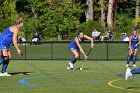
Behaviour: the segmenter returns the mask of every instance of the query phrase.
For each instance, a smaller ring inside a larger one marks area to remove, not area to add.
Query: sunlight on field
[[[0,84],[0,93],[28,93],[57,93],[73,93],[113,93],[131,93],[133,92],[138,93],[140,92],[139,88],[140,88],[139,78],[140,76],[138,75],[133,76],[131,80],[125,81],[124,79],[125,67],[125,63],[121,61],[87,61],[82,71],[81,71],[77,69],[81,66],[82,62],[80,61],[75,64],[75,70],[67,70],[66,67],[68,63],[68,61],[28,61],[26,60],[22,61],[18,61],[12,60],[9,66],[8,71],[13,76],[9,77],[0,77],[0,82],[4,82]],[[138,65],[140,65],[139,62]]]

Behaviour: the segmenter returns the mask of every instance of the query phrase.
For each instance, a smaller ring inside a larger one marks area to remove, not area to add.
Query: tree
[[[51,3],[46,0],[47,1],[37,2],[37,12],[40,14],[38,15],[39,19],[38,22],[39,26],[40,27],[38,27],[41,32],[40,32],[44,37],[45,38],[51,38],[49,37],[55,38],[59,36],[63,39],[70,38],[71,36],[71,34],[75,33],[77,28],[80,23],[79,21],[80,15],[83,11],[80,4],[78,3],[73,3],[72,0],[58,0],[51,2]]]
[[[140,0],[136,0],[136,6],[135,15],[135,19],[137,19],[138,18],[140,13],[139,4]],[[135,23],[135,28],[139,27],[138,26],[138,23]]]
[[[15,20],[15,16],[17,16],[17,13],[15,7],[16,9],[16,1],[14,0],[5,0],[3,4],[4,6],[4,10],[3,8],[4,12],[4,17],[12,20]]]
[[[3,15],[3,2],[5,1],[1,0],[0,1],[0,19]]]
[[[15,21],[15,17],[17,14],[16,10],[15,9],[16,5],[15,2],[17,1],[13,0],[0,0],[0,32],[1,32],[7,27],[11,25],[13,25],[14,21]]]
[[[32,33],[39,33],[37,27],[38,29],[37,22],[38,17],[37,8],[37,4],[38,0],[26,0],[28,1],[30,5],[28,7],[29,10],[30,8],[33,20],[32,18],[33,27],[32,25],[32,31],[35,31]]]
[[[101,25],[105,27],[105,0],[100,0],[101,12]]]
[[[86,12],[86,16],[87,22],[89,20],[93,20],[93,0],[87,0],[86,2],[88,6],[88,8]]]
[[[115,6],[116,0],[109,0],[108,12],[107,19],[107,23],[110,31],[111,30],[112,31],[114,27],[114,21],[115,23],[114,19],[115,21],[114,15],[115,17]]]

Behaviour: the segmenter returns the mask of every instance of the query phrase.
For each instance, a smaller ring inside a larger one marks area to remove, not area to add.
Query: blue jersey
[[[131,48],[129,49],[135,50],[133,49],[138,50],[138,45],[137,47],[135,46],[139,41],[139,36],[137,35],[136,37],[132,36],[131,44]]]
[[[73,39],[70,43],[69,48],[69,50],[79,50],[79,49],[75,41]],[[76,37],[78,40],[80,44],[83,40],[82,38],[82,40],[78,37]]]
[[[0,50],[5,49],[10,49],[10,45],[13,41],[13,32],[11,32],[9,28],[7,28],[1,33],[0,38]]]
[[[135,45],[134,46],[139,42],[139,36],[137,35],[136,37],[132,36],[131,45]]]

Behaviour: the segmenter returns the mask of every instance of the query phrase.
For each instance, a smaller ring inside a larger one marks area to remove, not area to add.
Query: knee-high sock
[[[131,55],[128,55],[127,60],[127,64],[129,64],[131,57]]]
[[[133,70],[131,70],[132,75],[133,74],[140,74],[140,68]]]
[[[73,63],[74,64],[77,60],[78,59],[73,56],[70,62],[71,63]]]
[[[135,64],[137,59],[137,58],[134,54],[133,59],[133,64]]]
[[[2,73],[5,73],[9,63],[9,60],[5,60],[3,63],[2,69]]]

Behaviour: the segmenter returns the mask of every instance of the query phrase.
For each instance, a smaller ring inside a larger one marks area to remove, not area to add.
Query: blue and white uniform
[[[134,50],[138,50],[138,47],[140,47],[135,45],[139,42],[139,36],[137,34],[135,37],[133,36],[132,35],[131,46],[128,48]],[[136,65],[137,56],[133,54],[129,54],[127,58],[127,62],[126,67],[130,66],[129,65],[130,60],[132,59],[133,61],[133,67],[136,67],[135,63]]]
[[[132,36],[131,47],[132,50],[134,50],[134,48],[137,50],[138,50],[138,46],[137,45],[136,49],[135,46],[139,41],[139,36],[137,34],[136,37]]]
[[[79,49],[75,41],[73,40],[72,40],[69,46],[69,50],[74,50],[79,51]],[[80,43],[84,40],[79,38],[79,37],[75,37],[78,39],[79,43]]]
[[[7,28],[1,33],[0,38],[0,50],[7,49],[5,50],[10,50],[10,45],[13,41],[13,32],[11,32],[9,28]]]
[[[75,41],[73,39],[70,43],[69,48],[70,51],[75,50],[76,50],[78,53],[79,49]],[[67,69],[73,69],[73,66],[77,59],[78,58],[75,58],[74,54],[72,58],[71,57],[71,62],[70,60],[68,67],[67,65]],[[81,39],[79,37],[75,37],[77,38],[79,43],[80,43],[85,40],[83,39],[85,38]]]
[[[15,33],[11,32],[11,31],[9,27],[7,28],[1,33],[0,38],[0,50],[10,50],[10,45],[13,41],[13,34]],[[3,52],[0,58],[0,64],[2,64],[3,62],[2,70],[0,74],[0,76],[10,76],[10,75],[6,73],[6,69],[7,69],[10,59],[8,58],[9,59],[5,59],[3,58],[7,56],[3,56]]]

